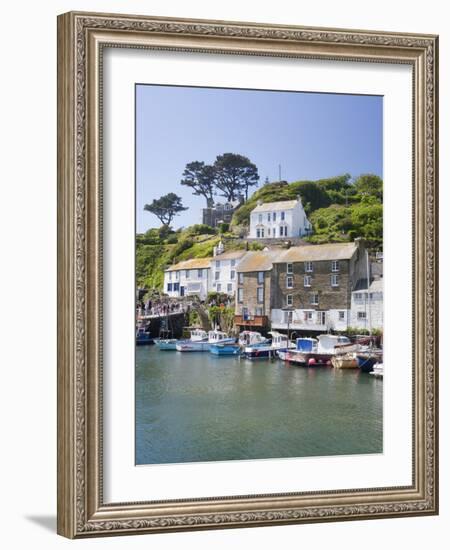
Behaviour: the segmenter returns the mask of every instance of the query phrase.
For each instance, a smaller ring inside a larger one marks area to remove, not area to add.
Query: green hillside
[[[267,184],[255,192],[235,213],[231,222],[230,233],[224,232],[227,228],[216,229],[200,224],[174,231],[165,228],[148,230],[145,234],[136,235],[136,282],[139,287],[162,289],[163,285],[164,269],[171,264],[188,259],[212,256],[214,247],[221,238],[225,239],[228,249],[242,248],[246,246],[245,240],[236,238],[236,233],[245,233],[249,223],[250,212],[256,207],[257,201],[270,202],[295,199],[300,195],[304,207],[313,227],[313,234],[306,239],[313,243],[340,242],[350,241],[359,236],[364,238],[371,249],[382,249],[382,180],[376,176],[370,175],[361,176],[353,182],[348,174],[332,178],[314,181],[278,182]],[[251,249],[259,249],[259,243],[252,243]]]

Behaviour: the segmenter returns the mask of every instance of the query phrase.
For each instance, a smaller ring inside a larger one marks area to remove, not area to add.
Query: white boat
[[[244,347],[255,346],[265,344],[269,341],[267,338],[262,336],[259,332],[249,331],[242,331],[239,336],[239,344]]]
[[[179,341],[176,345],[176,351],[189,352],[202,351],[200,352],[210,351],[210,347],[212,344],[225,343],[231,343],[235,341],[234,338],[229,338],[226,333],[215,329],[206,333],[206,331],[198,330],[192,331],[190,340]],[[201,335],[204,338],[200,339]]]
[[[384,374],[384,367],[383,363],[376,363],[373,367],[372,373],[371,371],[370,374],[376,377],[383,378]]]
[[[288,352],[285,356],[285,360],[294,363],[307,366],[324,365],[331,364],[331,359],[338,354],[338,350],[337,346],[342,346],[350,344],[350,340],[345,336],[324,334],[318,336],[317,340],[313,338],[298,338],[296,349],[292,351],[288,350]]]
[[[271,358],[277,355],[279,356],[279,353],[295,347],[293,343],[289,342],[287,335],[273,331],[269,333],[272,337],[272,339],[270,343],[253,346],[249,346],[245,347],[244,354],[248,359],[260,359]]]

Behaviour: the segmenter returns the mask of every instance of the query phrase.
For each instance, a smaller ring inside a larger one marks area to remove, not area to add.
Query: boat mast
[[[370,286],[370,271],[369,254],[367,250],[366,251],[366,267],[367,283],[367,287],[368,319],[368,324],[369,334],[371,337],[372,333],[371,312]]]

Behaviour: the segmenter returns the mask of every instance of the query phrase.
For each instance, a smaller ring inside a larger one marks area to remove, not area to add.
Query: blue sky
[[[382,176],[382,96],[372,96],[250,90],[143,85],[136,85],[136,215],[137,233],[161,225],[155,216],[143,210],[144,205],[171,191],[182,197],[183,204],[190,208],[175,218],[172,226],[176,228],[201,222],[201,210],[206,204],[205,198],[192,195],[190,189],[179,184],[186,164],[196,160],[212,165],[217,155],[230,152],[247,156],[258,168],[260,178],[259,189],[267,176],[271,182],[278,180],[278,166],[281,165],[281,177],[288,182],[307,179],[313,180],[348,173],[355,177],[362,173],[372,173]]]

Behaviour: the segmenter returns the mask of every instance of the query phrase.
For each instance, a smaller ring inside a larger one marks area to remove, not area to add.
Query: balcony
[[[289,330],[292,331],[298,330],[299,331],[316,331],[318,332],[323,331],[327,331],[329,327],[325,324],[321,324],[316,322],[300,321],[295,320],[289,323]],[[288,326],[287,322],[281,321],[272,321],[272,329],[277,329],[288,330]]]
[[[235,315],[235,325],[242,327],[258,327],[263,328],[267,327],[268,323],[268,316],[256,316],[258,315],[252,316],[248,315],[244,317],[245,316],[239,315]]]

